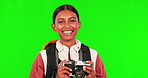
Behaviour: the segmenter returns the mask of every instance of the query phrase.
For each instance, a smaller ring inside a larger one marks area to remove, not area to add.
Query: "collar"
[[[76,51],[74,52],[78,52],[80,50],[81,46],[81,42],[78,40],[76,40],[76,44],[71,46],[70,49],[66,46],[61,44],[59,39],[56,43],[56,47],[59,52],[62,52],[64,49],[71,50],[69,51],[74,50]]]

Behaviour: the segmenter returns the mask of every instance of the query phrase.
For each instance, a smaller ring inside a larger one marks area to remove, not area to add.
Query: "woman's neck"
[[[76,43],[76,39],[70,40],[66,40],[68,41],[60,39],[60,43],[63,45],[67,46],[69,48],[73,45],[77,44]]]

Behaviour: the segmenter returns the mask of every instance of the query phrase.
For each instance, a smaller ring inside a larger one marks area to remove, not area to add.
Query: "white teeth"
[[[71,33],[73,31],[63,31],[63,33]]]

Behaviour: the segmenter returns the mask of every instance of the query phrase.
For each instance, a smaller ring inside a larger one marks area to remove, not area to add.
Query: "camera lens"
[[[85,76],[85,74],[82,68],[81,67],[79,68],[80,67],[76,68],[75,73],[76,78],[84,78]]]
[[[86,75],[82,72],[76,72],[76,78],[84,78],[85,76]]]

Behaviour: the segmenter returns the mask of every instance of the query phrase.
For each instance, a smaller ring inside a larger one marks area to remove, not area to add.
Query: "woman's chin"
[[[64,41],[72,41],[76,38],[67,37],[65,38],[60,38]]]

